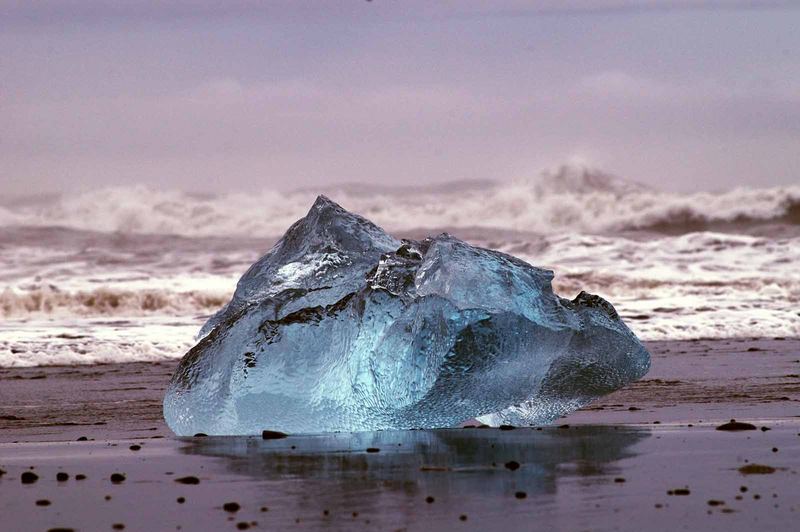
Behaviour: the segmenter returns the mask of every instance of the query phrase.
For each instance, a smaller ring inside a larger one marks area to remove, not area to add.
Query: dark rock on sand
[[[77,441],[88,441],[88,438],[86,436],[82,436],[78,438],[77,437]]]
[[[748,464],[737,469],[742,475],[758,474],[771,474],[776,472],[776,468],[767,465],[759,464]]]
[[[39,500],[38,500],[34,503],[38,506],[48,506],[52,503],[49,500],[45,499],[41,499]]]
[[[132,445],[128,448],[132,451],[138,451],[142,448],[141,447],[140,445],[133,444],[135,445]]]
[[[194,476],[186,476],[184,477],[176,478],[175,481],[176,482],[183,484],[190,485],[196,485],[200,483],[200,479]]]
[[[366,451],[368,453],[376,453],[380,452],[380,450],[379,448],[371,447],[369,448],[367,448]]]
[[[515,497],[518,499],[524,499],[527,497],[527,493],[523,491],[518,491],[515,493]]]
[[[82,474],[78,474],[75,476],[75,480],[79,481],[84,480],[87,478],[86,475]]]
[[[223,505],[223,509],[228,512],[234,513],[238,511],[241,507],[240,506],[237,502],[228,502]]]
[[[121,483],[125,481],[127,477],[123,474],[119,473],[113,473],[110,477],[111,482],[115,484]]]
[[[710,506],[720,506],[725,504],[725,502],[721,500],[716,500],[712,499],[706,502]]]
[[[176,499],[177,503],[181,504],[185,503],[185,498],[183,497],[179,497]]]
[[[519,462],[514,461],[510,461],[506,463],[505,462],[505,467],[510,470],[513,471],[517,470],[520,466]]]
[[[691,493],[689,489],[687,488],[678,488],[673,490],[669,490],[667,493],[668,495],[681,496],[687,496]]]
[[[262,430],[262,439],[266,440],[275,439],[279,439],[286,438],[288,435],[285,433],[278,431],[266,430]]]
[[[425,500],[426,502],[426,503],[430,504],[434,502],[435,500],[436,499],[432,496],[427,496]]]
[[[20,479],[21,483],[26,484],[30,484],[35,483],[38,479],[38,475],[30,471],[26,471],[21,474]]]
[[[59,482],[64,482],[69,480],[69,476],[70,475],[65,472],[58,472],[56,476],[56,480]]]
[[[750,423],[738,422],[734,419],[731,419],[731,421],[727,423],[717,426],[715,430],[724,431],[736,431],[755,430],[758,428]]]

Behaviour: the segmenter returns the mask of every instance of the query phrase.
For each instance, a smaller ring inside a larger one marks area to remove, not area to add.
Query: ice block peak
[[[552,273],[500,252],[475,247],[445,233],[419,241],[395,239],[369,221],[346,210],[324,196],[319,196],[306,217],[293,224],[281,240],[244,274],[230,303],[205,324],[205,337],[182,360],[165,395],[164,412],[168,425],[178,434],[259,434],[263,429],[298,432],[453,426],[474,416],[491,423],[531,424],[548,422],[644,375],[649,367],[649,354],[603,298],[581,292],[572,302],[555,296],[551,288]]]

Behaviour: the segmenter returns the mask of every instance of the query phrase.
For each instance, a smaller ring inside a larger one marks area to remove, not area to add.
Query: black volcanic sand
[[[800,339],[734,339],[646,343],[652,355],[652,368],[645,378],[565,418],[564,423],[620,424],[661,422],[668,423],[727,422],[731,419],[784,419],[800,415]],[[162,418],[162,398],[177,361],[156,363],[134,363],[82,366],[59,366],[35,368],[0,368],[0,442],[26,441],[33,442],[74,440],[79,438],[110,439],[172,437]]]
[[[772,430],[746,434],[717,431],[713,427],[573,426],[569,428],[463,429],[296,436],[280,439],[216,437],[146,440],[138,453],[130,452],[124,441],[54,442],[35,444],[0,444],[0,463],[7,472],[0,480],[0,510],[4,530],[46,530],[60,526],[80,530],[106,530],[118,522],[128,530],[233,530],[241,521],[256,529],[290,530],[300,522],[300,529],[517,530],[674,530],[685,524],[691,530],[792,530],[799,512],[800,422],[772,423]],[[39,478],[35,484],[22,484],[19,477],[32,466]],[[55,475],[62,470],[72,475],[68,482],[58,482]],[[175,481],[189,475],[199,479],[195,485]],[[113,473],[125,474],[125,482],[111,482]],[[86,481],[71,480],[78,473],[87,475]]]
[[[207,437],[175,439],[161,420],[161,396],[175,363],[10,369],[0,370],[0,488],[0,530],[110,530],[116,524],[131,530],[327,529],[332,530],[532,530],[793,530],[800,510],[800,341],[764,339],[649,343],[654,367],[645,379],[563,419],[554,428],[462,429],[295,436],[280,439]],[[757,426],[757,430],[735,431],[715,430],[732,419]],[[36,474],[36,482],[22,483],[25,472]],[[124,475],[124,481],[111,482],[114,475]]]

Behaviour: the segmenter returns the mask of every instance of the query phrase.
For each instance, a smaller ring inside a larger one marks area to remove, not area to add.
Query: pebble
[[[746,475],[753,474],[773,474],[776,470],[775,468],[767,465],[759,464],[748,464],[741,467],[737,470],[742,474]]]
[[[678,488],[673,490],[670,490],[666,493],[669,495],[682,496],[686,496],[690,494],[690,490],[687,488]]]
[[[730,422],[717,426],[715,430],[724,431],[735,431],[756,430],[756,426],[749,423],[738,422],[731,418]]]

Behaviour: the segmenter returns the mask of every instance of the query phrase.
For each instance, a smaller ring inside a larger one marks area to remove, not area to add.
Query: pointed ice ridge
[[[363,276],[377,261],[381,254],[397,248],[400,242],[366,219],[347,211],[323,195],[319,195],[305,218],[294,223],[268,253],[252,265],[239,281],[231,302],[207,322],[201,330],[200,337],[205,336],[218,324],[254,301],[271,298],[277,307],[298,308],[302,305],[334,302],[363,282]]]
[[[474,247],[447,234],[416,241],[398,241],[367,220],[320,196],[305,218],[295,223],[278,243],[244,274],[230,303],[204,326],[207,335],[184,357],[172,379],[164,401],[165,420],[176,434],[257,434],[266,428],[288,432],[310,432],[449,427],[475,416],[491,423],[544,424],[646,374],[650,356],[605,299],[583,293],[570,302],[552,293],[552,273],[498,252]]]

